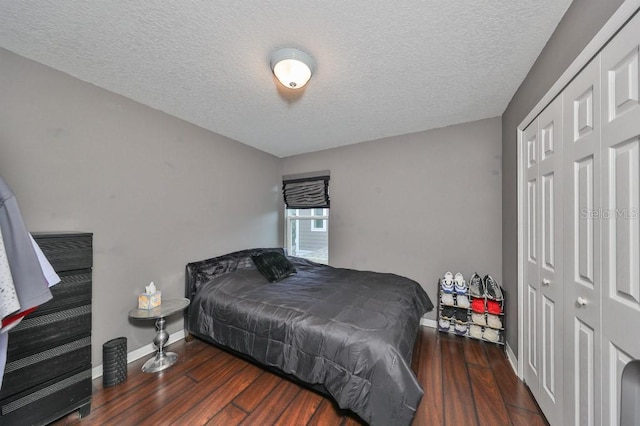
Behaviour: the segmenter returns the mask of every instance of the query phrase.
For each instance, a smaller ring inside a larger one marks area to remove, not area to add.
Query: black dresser
[[[91,308],[92,286],[92,233],[40,233],[33,236],[62,281],[51,288],[53,299],[42,305],[34,312],[25,317],[9,334],[7,363],[0,395],[0,425],[36,425],[47,424],[77,409],[83,417],[90,412],[92,387],[91,374]]]

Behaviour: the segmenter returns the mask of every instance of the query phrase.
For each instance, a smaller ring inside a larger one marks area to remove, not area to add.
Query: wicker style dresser
[[[47,424],[75,410],[80,410],[80,415],[85,417],[90,411],[92,387],[91,378],[91,308],[92,286],[92,233],[40,233],[33,236],[62,280],[51,288],[53,299],[42,305],[34,312],[25,317],[22,322],[9,332],[7,363],[0,395],[0,425],[34,425]]]

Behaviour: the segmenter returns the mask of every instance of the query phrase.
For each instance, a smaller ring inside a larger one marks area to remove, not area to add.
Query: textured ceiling
[[[569,5],[571,0],[344,1],[270,0],[166,1],[132,0],[73,1],[63,0],[1,1],[0,6],[0,46],[11,51],[210,130],[281,157],[501,115],[513,95]],[[270,53],[281,47],[296,47],[313,55],[318,67],[308,86],[294,93],[279,88],[269,69]]]

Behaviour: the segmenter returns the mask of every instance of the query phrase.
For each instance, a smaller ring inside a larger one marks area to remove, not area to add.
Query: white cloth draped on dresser
[[[27,230],[13,193],[2,177],[0,177],[0,319],[2,323],[0,330],[0,388],[6,362],[8,339],[8,331],[19,323],[24,316],[53,297],[48,287],[60,281],[50,264]]]

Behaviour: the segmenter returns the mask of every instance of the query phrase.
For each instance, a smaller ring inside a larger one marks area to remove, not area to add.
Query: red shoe
[[[481,313],[485,313],[485,308],[484,299],[480,298],[477,298],[473,299],[471,304],[471,308],[473,312]]]
[[[502,313],[502,309],[499,303],[493,300],[488,300],[487,303],[487,311],[491,314],[498,315]]]

